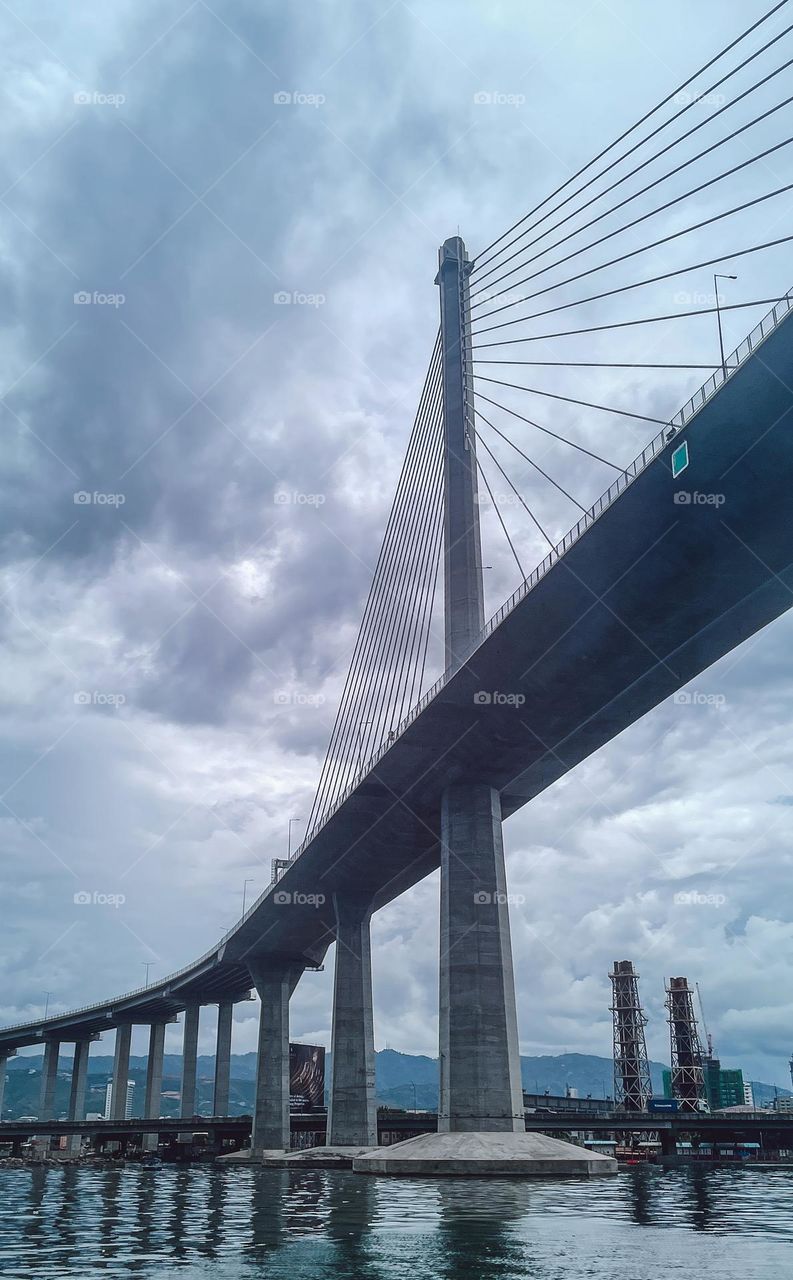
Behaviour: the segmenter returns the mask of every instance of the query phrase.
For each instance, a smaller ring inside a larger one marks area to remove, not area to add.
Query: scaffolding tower
[[[665,1004],[669,1013],[672,1095],[679,1103],[681,1111],[699,1112],[708,1109],[706,1098],[702,1048],[693,1003],[693,994],[685,977],[670,978],[666,986],[667,998]]]
[[[652,1092],[644,1029],[647,1021],[641,1006],[638,991],[638,975],[634,971],[632,961],[615,961],[610,977],[613,991],[613,1002],[611,1009],[613,1017],[614,1096],[616,1104],[626,1111],[639,1112],[646,1111]]]

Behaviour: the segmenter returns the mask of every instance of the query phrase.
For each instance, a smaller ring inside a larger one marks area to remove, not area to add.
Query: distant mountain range
[[[580,1096],[607,1097],[613,1090],[613,1066],[610,1058],[574,1053],[521,1058],[522,1084],[526,1092],[563,1095],[567,1087],[577,1090]],[[438,1060],[427,1056],[406,1054],[387,1048],[376,1054],[376,1091],[381,1105],[436,1110],[438,1098]],[[9,1119],[38,1112],[41,1055],[9,1059],[3,1118]],[[243,1114],[252,1110],[256,1063],[256,1053],[231,1055],[230,1113]],[[103,1111],[105,1084],[112,1075],[113,1055],[97,1055],[90,1058],[87,1112]],[[163,1114],[178,1114],[181,1067],[180,1054],[167,1054],[164,1059],[163,1092]],[[210,1114],[214,1071],[214,1055],[198,1057],[198,1112]],[[146,1056],[132,1056],[129,1077],[135,1081],[133,1116],[142,1114],[146,1066]],[[65,1114],[68,1104],[70,1060],[64,1053],[61,1059],[56,1101],[56,1114]],[[789,1097],[791,1092],[760,1082],[752,1082],[757,1105],[770,1101],[776,1093]],[[650,1062],[653,1089],[658,1097],[663,1094],[662,1075],[664,1063]]]

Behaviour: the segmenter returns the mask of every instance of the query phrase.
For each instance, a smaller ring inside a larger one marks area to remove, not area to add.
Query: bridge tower
[[[512,958],[501,823],[500,794],[484,777],[471,774],[446,787],[441,797],[441,919],[440,942],[440,1091],[438,1127],[441,1132],[525,1131]],[[485,621],[473,413],[469,285],[471,266],[462,238],[454,236],[441,246],[437,282],[440,287],[444,443],[444,563],[446,671],[459,669],[470,657]]]
[[[615,961],[610,977],[613,991],[613,1003],[611,1009],[613,1016],[614,1097],[616,1104],[629,1111],[642,1112],[647,1110],[647,1102],[652,1096],[651,1080],[644,1030],[647,1020],[641,1006],[638,989],[638,975],[634,971],[632,961]]]
[[[667,994],[666,1007],[669,1013],[670,1034],[672,1095],[679,1101],[681,1111],[700,1111],[707,1110],[702,1048],[693,1003],[693,994],[685,977],[670,978],[666,988]]]

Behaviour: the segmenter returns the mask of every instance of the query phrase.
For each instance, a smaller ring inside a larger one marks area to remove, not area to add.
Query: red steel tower
[[[613,990],[613,1043],[615,1103],[627,1111],[639,1112],[645,1111],[652,1092],[644,1029],[647,1021],[641,1006],[638,991],[638,975],[634,971],[632,961],[615,961],[610,977]]]
[[[698,1111],[707,1110],[702,1048],[693,1005],[693,994],[685,977],[670,978],[666,988],[667,994],[666,1007],[669,1011],[672,1095],[678,1100],[682,1111]]]

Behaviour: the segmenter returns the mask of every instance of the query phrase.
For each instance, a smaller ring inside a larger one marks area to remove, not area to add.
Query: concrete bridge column
[[[150,1025],[144,1105],[144,1119],[156,1119],[160,1117],[165,1036],[166,1022],[157,1022]],[[156,1151],[158,1146],[158,1134],[146,1133],[143,1138],[144,1149]]]
[[[90,1047],[93,1037],[86,1037],[75,1042],[74,1047],[73,1065],[68,1110],[68,1119],[76,1121],[85,1119],[85,1103]],[[79,1154],[82,1146],[82,1137],[78,1133],[69,1137],[69,1149],[72,1154]]]
[[[255,1100],[251,1146],[254,1154],[268,1149],[282,1151],[290,1148],[289,1000],[303,969],[294,965],[253,961],[247,964],[261,1001]]]
[[[326,1144],[348,1146],[377,1146],[377,1125],[370,933],[371,901],[339,895],[335,903],[337,916],[331,1058],[331,1073]]]
[[[132,1023],[122,1023],[116,1027],[116,1038],[115,1043],[111,1101],[111,1119],[120,1120],[125,1118],[132,1029]]]
[[[3,1104],[6,1079],[7,1060],[16,1056],[16,1050],[8,1050],[0,1053],[0,1122],[2,1118]]]
[[[485,784],[449,786],[442,796],[440,987],[440,1090],[438,1131],[525,1131],[513,971],[501,824],[500,798],[496,791]]]
[[[230,999],[219,1001],[215,1064],[215,1074],[213,1096],[213,1116],[228,1116],[230,1085],[230,1063],[232,1036],[234,1002]]]
[[[196,1114],[197,1101],[196,1094],[198,1037],[201,1005],[199,1001],[192,1001],[186,1006],[184,1017],[182,1074],[181,1087],[181,1118],[190,1118]]]
[[[60,1045],[59,1039],[50,1038],[45,1041],[44,1055],[42,1073],[38,1120],[54,1119],[55,1096]]]

